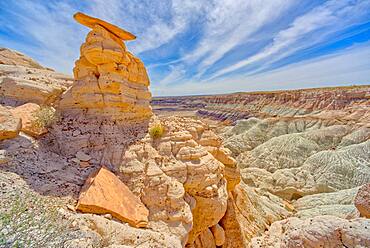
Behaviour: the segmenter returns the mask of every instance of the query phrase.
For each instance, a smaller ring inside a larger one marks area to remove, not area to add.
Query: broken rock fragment
[[[106,168],[104,166],[91,175],[86,181],[81,191],[77,206],[77,210],[87,213],[104,214],[110,214],[114,217],[135,227],[145,227],[148,222],[148,217],[149,211],[141,201],[130,190],[122,181]]]
[[[21,119],[22,121],[22,126],[21,131],[22,131],[27,134],[34,137],[38,137],[48,132],[48,131],[45,127],[36,125],[37,118],[36,113],[40,110],[40,106],[38,104],[34,103],[27,103],[25,104],[17,107],[11,110],[12,114],[16,117]]]

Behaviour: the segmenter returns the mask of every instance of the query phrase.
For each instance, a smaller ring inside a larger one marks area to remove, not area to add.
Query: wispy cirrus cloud
[[[367,60],[370,56],[370,41],[362,45],[358,45],[341,51],[335,54],[326,55],[296,63],[294,63],[260,74],[245,76],[235,75],[230,77],[202,83],[195,81],[189,81],[179,85],[170,85],[156,87],[156,95],[174,96],[179,95],[219,94],[246,91],[261,91],[291,89],[308,88],[332,86],[369,84],[370,66]]]
[[[296,18],[290,26],[286,29],[282,30],[274,37],[272,42],[261,51],[245,59],[218,71],[212,75],[211,79],[215,78],[224,74],[234,71],[261,60],[274,56],[279,53],[283,53],[285,57],[298,50],[318,43],[328,36],[332,35],[341,30],[345,29],[346,27],[359,21],[364,17],[369,15],[370,1],[359,1],[358,4],[352,4],[348,1],[338,1],[330,1],[317,7],[305,14]]]
[[[314,60],[327,60],[329,56],[338,56],[351,47],[366,49],[358,44],[364,44],[370,40],[370,0],[304,0],[300,1],[288,0],[210,0],[206,1],[186,0],[143,1],[121,0],[62,1],[18,0],[9,2],[0,2],[0,45],[18,50],[31,56],[45,65],[70,74],[75,61],[79,55],[79,48],[89,29],[76,23],[71,16],[76,12],[81,11],[116,24],[137,35],[138,39],[127,43],[128,47],[145,62],[152,82],[152,89],[155,94],[166,95],[166,91],[177,91],[181,94],[198,89],[202,90],[207,89],[208,93],[217,92],[221,89],[228,91],[253,89],[257,84],[257,80],[267,79],[273,82],[272,78],[264,77],[281,68],[288,71],[298,64]],[[304,78],[315,78],[313,70],[308,70]],[[342,69],[348,76],[352,66]],[[322,79],[333,78],[320,73]],[[278,75],[296,77],[287,73]],[[360,63],[370,64],[369,59]],[[338,82],[342,80],[337,72]],[[356,59],[365,59],[362,55]],[[192,87],[188,91],[183,87]],[[226,84],[221,88],[221,82]]]

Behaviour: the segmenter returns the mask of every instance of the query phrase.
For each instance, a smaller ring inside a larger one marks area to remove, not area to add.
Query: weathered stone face
[[[97,117],[116,121],[135,122],[149,119],[152,114],[150,105],[151,95],[148,89],[149,81],[144,65],[140,60],[127,51],[123,41],[99,24],[96,24],[91,32],[87,35],[85,43],[81,47],[81,57],[76,62],[74,70],[75,83],[71,88],[63,97],[60,103],[60,107],[62,114],[67,115],[71,112],[82,112],[87,117]]]
[[[121,160],[121,156],[128,145],[144,136],[147,132],[147,126],[152,115],[152,111],[150,106],[151,94],[148,88],[149,80],[144,64],[127,50],[123,41],[136,38],[126,31],[103,21],[89,16],[76,14],[75,18],[78,22],[91,28],[80,50],[80,58],[76,61],[74,69],[74,82],[71,88],[63,95],[57,108],[59,119],[58,123],[53,127],[51,139],[55,146],[56,151],[68,156],[73,156],[80,150],[92,156],[92,163],[102,163],[108,165],[118,165]]]

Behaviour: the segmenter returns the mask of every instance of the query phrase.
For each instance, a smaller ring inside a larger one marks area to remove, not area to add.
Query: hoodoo
[[[147,131],[147,124],[152,114],[150,104],[151,94],[148,88],[149,80],[144,64],[127,50],[123,40],[132,40],[137,37],[122,29],[99,19],[80,13],[73,15],[78,22],[92,29],[88,34],[85,41],[82,45],[80,58],[76,61],[74,69],[74,85],[63,95],[58,108],[60,115],[59,125],[53,129],[59,140],[58,148],[63,154],[70,155],[82,150],[93,155],[97,162],[103,162],[110,164],[119,162],[119,158],[112,158],[113,154],[121,154],[122,148],[134,139],[139,138],[142,131]]]
[[[111,121],[140,121],[149,119],[151,115],[151,110],[150,105],[151,95],[148,89],[149,81],[144,65],[140,60],[127,51],[123,40],[135,39],[135,36],[113,25],[109,25],[104,21],[78,13],[73,16],[79,23],[92,28],[81,47],[81,57],[75,62],[74,73],[75,82],[71,88],[63,97],[59,106],[63,114],[75,113],[87,117],[103,116]]]

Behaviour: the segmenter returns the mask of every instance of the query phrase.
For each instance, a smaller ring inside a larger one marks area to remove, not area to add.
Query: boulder
[[[17,137],[21,129],[22,125],[21,119],[14,116],[13,115],[9,110],[4,107],[3,108],[0,104],[0,141],[2,140],[9,139]]]
[[[368,218],[370,218],[370,183],[363,185],[358,191],[356,196],[355,199],[354,203],[359,212],[360,212],[361,216]]]
[[[149,213],[146,207],[142,203],[139,198],[134,195],[130,190],[122,181],[106,168],[104,166],[89,177],[86,181],[81,191],[77,206],[77,210],[87,213],[106,214],[110,214],[114,217],[135,227],[145,227],[148,222],[148,215]]]
[[[86,154],[81,151],[78,151],[76,154],[76,158],[81,161],[88,161],[92,158],[90,156]]]
[[[11,109],[12,114],[16,117],[21,119],[22,121],[22,127],[21,131],[22,131],[27,134],[34,137],[38,137],[48,132],[48,130],[44,127],[38,126],[36,125],[37,113],[40,109],[40,105],[33,103],[28,103],[17,107],[13,109]]]

